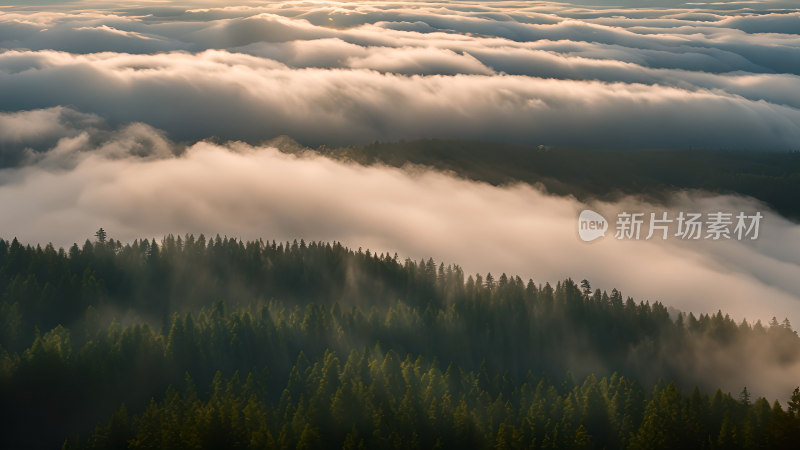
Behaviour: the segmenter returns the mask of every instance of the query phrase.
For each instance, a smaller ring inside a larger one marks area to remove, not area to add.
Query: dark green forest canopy
[[[188,236],[122,243],[98,234],[99,240],[63,250],[0,240],[0,419],[3,424],[2,447],[68,446],[110,448],[245,448],[433,448],[681,448],[689,446],[713,448],[793,448],[800,439],[800,392],[786,392],[787,410],[771,399],[751,398],[745,389],[732,395],[719,390],[709,375],[685,370],[686,358],[696,354],[746,359],[754,345],[773,364],[789,366],[798,363],[800,340],[789,324],[738,324],[724,314],[671,316],[661,303],[637,302],[615,290],[605,293],[569,279],[551,285],[504,274],[466,276],[458,266],[426,261],[399,260],[396,256],[349,249],[337,243],[303,242],[282,243]]]
[[[429,167],[454,173],[459,176],[498,185],[517,182],[540,183],[550,192],[560,195],[573,195],[583,201],[595,199],[613,200],[623,195],[637,195],[656,201],[668,201],[671,194],[678,190],[700,190],[715,193],[747,195],[762,201],[793,221],[800,221],[800,203],[796,200],[800,189],[800,152],[735,151],[695,149],[679,150],[608,150],[546,147],[471,141],[455,141],[431,139],[407,142],[380,143],[342,148],[319,147],[313,151],[329,157],[353,161],[363,164],[383,164],[399,167],[409,164]],[[280,138],[270,143],[284,151],[293,153],[304,151],[303,147],[286,138]]]

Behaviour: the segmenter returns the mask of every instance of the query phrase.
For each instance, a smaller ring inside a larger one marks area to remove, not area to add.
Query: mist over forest
[[[680,0],[460,1],[60,1],[10,0],[0,5],[0,431],[1,448],[234,448],[755,449],[800,447],[800,207],[800,8],[789,0],[690,2]],[[713,234],[711,218],[695,239],[676,229],[684,215],[759,218],[759,228]],[[641,237],[614,233],[631,213],[651,218]],[[583,237],[578,219],[587,211],[607,225],[590,243]],[[655,217],[672,225],[653,238]]]
[[[662,303],[638,302],[616,290],[593,290],[589,281],[562,280],[553,285],[504,274],[466,275],[460,266],[349,249],[337,243],[240,241],[228,238],[168,237],[160,243],[145,238],[126,245],[107,237],[103,229],[93,241],[59,250],[0,240],[0,280],[6,288],[0,307],[0,416],[9,426],[4,438],[9,445],[52,446],[67,438],[69,446],[107,447],[126,442],[133,447],[210,446],[215,442],[234,447],[286,446],[339,447],[351,440],[373,446],[443,445],[490,446],[502,439],[524,439],[560,447],[583,440],[585,445],[639,447],[662,430],[663,408],[692,407],[685,414],[697,414],[697,429],[669,437],[687,442],[707,435],[718,441],[745,438],[780,445],[792,442],[800,393],[792,394],[800,340],[789,322],[735,322],[727,315],[671,314]],[[517,415],[531,408],[556,408],[538,426]],[[188,428],[212,428],[186,436]],[[257,420],[253,409],[270,412]]]

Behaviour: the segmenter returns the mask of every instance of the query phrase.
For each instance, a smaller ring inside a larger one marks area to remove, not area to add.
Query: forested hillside
[[[799,360],[800,340],[789,323],[737,323],[724,314],[672,316],[661,303],[636,302],[617,291],[592,290],[588,281],[563,280],[554,285],[504,274],[467,275],[457,266],[349,249],[337,243],[282,243],[188,236],[120,243],[99,232],[96,240],[65,250],[0,241],[0,447],[178,448],[795,448],[800,441],[800,391],[788,392],[780,399],[751,397],[745,385],[723,391],[715,383],[725,374],[686,369],[691,355],[747,360],[756,347],[763,361],[787,368]]]

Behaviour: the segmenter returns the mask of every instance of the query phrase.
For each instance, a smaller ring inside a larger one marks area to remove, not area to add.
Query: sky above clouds
[[[577,238],[577,214],[588,207],[612,216],[621,210],[662,211],[666,208],[631,198],[612,204],[582,204],[574,199],[553,197],[531,186],[493,187],[431,172],[356,166],[315,157],[288,156],[260,143],[284,134],[308,145],[342,145],[416,138],[451,138],[599,148],[697,148],[800,151],[800,11],[789,2],[773,1],[699,3],[621,0],[617,2],[338,2],[60,2],[38,7],[35,2],[5,2],[0,19],[0,209],[0,236],[60,245],[83,241],[102,225],[118,240],[187,232],[282,240],[295,238],[337,240],[352,246],[462,264],[468,272],[506,272],[553,282],[564,277],[587,278],[599,287],[697,312],[728,311],[738,318],[769,319],[773,314],[800,323],[799,228],[750,199],[678,193],[669,211],[762,211],[765,215],[760,240],[752,242],[621,242],[608,238],[588,245]]]

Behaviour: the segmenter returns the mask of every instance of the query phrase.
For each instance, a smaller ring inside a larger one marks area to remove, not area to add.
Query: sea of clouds
[[[450,138],[596,148],[698,148],[788,151],[800,149],[800,10],[780,1],[694,3],[654,1],[520,2],[73,2],[45,5],[16,1],[0,10],[0,236],[60,245],[83,241],[101,226],[118,240],[187,232],[282,240],[295,238],[337,240],[352,246],[461,264],[469,272],[508,272],[541,281],[586,277],[597,286],[693,312],[728,312],[738,319],[789,318],[800,325],[800,228],[749,198],[678,192],[668,208],[633,198],[589,205],[526,185],[496,187],[430,171],[360,166],[309,155],[286,155],[263,142],[286,134],[307,145],[350,145],[382,140]],[[765,216],[757,241],[619,241],[610,236],[588,245],[577,237],[577,216],[588,207],[612,217],[620,211],[761,211]]]
[[[539,144],[608,148],[716,148],[779,151],[800,149],[800,11],[774,1],[695,3],[655,1],[626,2],[637,6],[586,6],[565,2],[189,2],[73,2],[44,6],[19,5],[0,8],[0,110],[13,111],[63,106],[99,115],[111,123],[143,122],[167,132],[175,140],[197,140],[212,137],[253,142],[285,133],[307,144],[347,144],[426,137],[497,140]]]

